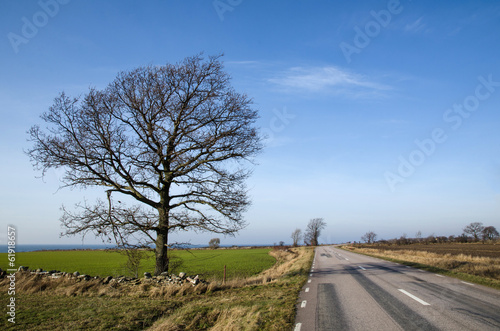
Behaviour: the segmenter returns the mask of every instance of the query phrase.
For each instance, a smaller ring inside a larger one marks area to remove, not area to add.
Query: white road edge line
[[[305,292],[309,292],[309,290],[311,289],[307,288],[306,287]]]
[[[307,302],[305,299],[303,302],[302,300],[301,307],[301,308],[305,308],[307,303]]]
[[[311,279],[310,280],[309,278],[308,283],[311,283]]]
[[[357,267],[361,268],[359,269],[366,270],[364,267],[360,266]]]
[[[463,283],[469,285],[474,286],[474,284],[463,281],[460,281]]]
[[[301,329],[301,323],[297,323],[294,329],[294,331],[300,331]]]
[[[398,289],[399,291],[413,299],[418,302],[422,304],[423,305],[430,305],[430,304],[417,297],[410,293],[402,289]]]
[[[443,277],[445,276],[438,274],[434,274],[438,277]]]

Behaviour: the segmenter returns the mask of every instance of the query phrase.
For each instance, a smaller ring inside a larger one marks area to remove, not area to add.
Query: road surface
[[[349,252],[330,246],[323,246],[316,249],[315,257],[308,281],[301,292],[297,308],[297,313],[295,331],[324,330],[491,330],[500,330],[500,291],[394,263]]]

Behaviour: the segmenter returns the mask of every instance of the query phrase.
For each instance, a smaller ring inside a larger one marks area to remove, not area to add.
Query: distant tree
[[[92,89],[82,97],[72,98],[62,93],[42,116],[43,126],[34,125],[29,131],[29,140],[34,144],[27,152],[34,166],[45,174],[49,169],[64,168],[63,187],[101,187],[106,193],[107,201],[99,200],[94,204],[80,203],[74,211],[63,208],[62,223],[66,236],[91,233],[126,248],[137,246],[146,247],[154,243],[156,259],[155,275],[168,270],[169,234],[181,230],[198,230],[232,235],[244,227],[243,214],[250,204],[245,182],[252,172],[245,166],[262,148],[262,138],[255,124],[259,113],[252,107],[252,100],[245,95],[234,90],[218,56],[210,57],[206,60],[200,55],[186,58],[182,63],[142,67],[118,74],[115,80],[102,90]],[[113,198],[117,196],[130,198],[135,204],[129,206]]]
[[[484,223],[478,222],[473,222],[468,225],[463,229],[464,233],[469,234],[473,236],[475,242],[479,241],[479,237],[483,230],[484,229],[483,224]]]
[[[409,239],[408,241],[407,234],[405,233],[396,241],[398,245],[405,245],[409,244]]]
[[[483,241],[488,240],[495,240],[499,238],[500,236],[499,232],[497,231],[495,227],[491,226],[486,226],[482,231],[482,235]]]
[[[220,238],[212,238],[209,242],[209,247],[213,249],[216,249],[220,247]]]
[[[468,241],[468,236],[464,233],[460,234],[462,235],[456,237],[455,240],[456,242],[461,243],[467,243]]]
[[[434,233],[426,237],[424,241],[426,243],[424,244],[435,243],[436,241],[436,239]]]
[[[421,242],[422,240],[422,233],[419,229],[419,232],[418,230],[415,236],[415,238],[417,242]]]
[[[364,242],[370,244],[375,242],[377,235],[372,231],[368,231],[370,232],[365,233],[361,238]]]
[[[448,237],[444,236],[437,236],[436,239],[437,242],[440,243],[446,243],[448,241]]]
[[[291,237],[293,241],[293,246],[296,247],[297,247],[302,237],[302,233],[301,229],[296,228],[292,233]]]
[[[285,245],[285,242],[284,241],[280,241],[279,244],[280,248],[281,247]]]
[[[304,236],[304,242],[308,245],[312,246],[316,246],[318,245],[318,241],[321,231],[322,230],[326,227],[326,223],[324,222],[323,218],[315,218],[310,220],[307,226]]]

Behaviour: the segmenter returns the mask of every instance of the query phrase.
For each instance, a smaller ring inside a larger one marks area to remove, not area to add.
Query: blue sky
[[[358,240],[367,230],[387,239],[406,234],[413,237],[418,230],[424,235],[459,235],[466,224],[477,221],[500,228],[500,5],[497,1],[263,1],[257,0],[109,1],[54,0],[26,1],[0,1],[0,112],[0,142],[2,185],[0,192],[0,242],[4,242],[7,223],[18,227],[18,244],[80,243],[81,238],[60,238],[59,207],[103,195],[99,190],[58,190],[61,171],[50,171],[43,180],[38,178],[23,150],[29,147],[26,132],[50,106],[61,90],[73,96],[84,94],[90,87],[104,88],[121,71],[144,65],[176,62],[203,51],[207,55],[224,53],[225,70],[231,74],[234,88],[251,96],[261,115],[259,125],[269,137],[248,184],[253,204],[245,216],[248,226],[235,237],[221,238],[222,244],[270,244],[281,241],[290,242],[290,233],[297,228],[304,229],[310,218],[323,217],[327,224],[319,242],[328,243]],[[204,244],[215,235],[188,232],[172,235],[173,240]],[[100,243],[88,236],[84,243]]]

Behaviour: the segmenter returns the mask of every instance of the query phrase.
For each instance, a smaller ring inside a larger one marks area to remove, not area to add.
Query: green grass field
[[[228,278],[243,277],[254,275],[270,267],[275,263],[275,259],[268,254],[271,249],[219,249],[217,250],[180,250],[172,251],[172,264],[176,266],[173,272],[177,273],[182,271],[190,275],[198,274],[205,279],[215,278],[222,279],[224,266],[226,265]],[[16,266],[27,266],[31,269],[57,270],[71,273],[75,271],[93,276],[109,276],[130,275],[129,271],[125,268],[127,257],[115,251],[45,251],[16,253]],[[139,276],[146,272],[154,272],[154,255],[152,251],[147,258],[142,261]],[[7,253],[0,253],[0,268],[7,270]]]

